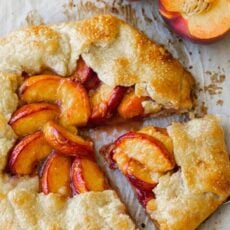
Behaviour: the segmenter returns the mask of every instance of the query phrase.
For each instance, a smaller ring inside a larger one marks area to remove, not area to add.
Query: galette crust
[[[15,92],[20,82],[20,77],[13,73],[1,72],[0,70],[0,114],[2,114],[8,121],[11,116],[12,112],[16,110],[18,103],[18,98]]]
[[[174,109],[181,112],[186,111],[192,107],[191,93],[194,83],[194,81],[190,73],[185,70],[179,62],[175,59],[162,47],[149,40],[146,36],[119,19],[109,15],[103,15],[77,22],[70,22],[54,25],[45,25],[35,26],[19,31],[15,32],[0,40],[0,71],[15,73],[19,75],[24,71],[31,75],[42,72],[45,69],[50,69],[58,74],[65,76],[70,75],[75,70],[76,64],[76,60],[82,55],[87,64],[96,71],[101,81],[109,85],[114,86],[118,85],[127,86],[135,85],[137,94],[148,95],[159,104],[163,105],[166,109]],[[142,85],[142,92],[139,90]]]
[[[3,169],[4,169],[6,164],[8,152],[15,142],[16,140],[16,136],[14,132],[11,127],[7,124],[7,120],[0,114],[0,176]]]
[[[109,229],[127,229],[134,230],[135,226],[131,220],[126,214],[124,205],[120,201],[114,191],[108,190],[101,192],[90,192],[78,195],[70,199],[66,200],[57,194],[53,194],[45,195],[41,193],[38,194],[38,178],[36,177],[32,178],[26,177],[16,180],[13,178],[1,175],[0,178],[0,214],[1,212],[0,224],[1,228],[6,230],[15,229],[21,230],[34,229],[58,229],[62,230],[67,229],[95,230],[100,229],[104,230]]]
[[[230,194],[230,165],[229,156],[225,147],[223,131],[217,119],[213,116],[209,115],[201,119],[195,119],[185,124],[177,123],[173,123],[168,129],[169,134],[173,141],[175,160],[180,169],[175,173],[169,173],[159,179],[159,183],[153,191],[156,197],[154,204],[156,208],[153,212],[150,212],[151,217],[158,222],[160,229],[167,230],[193,230],[211,214],[222,203],[223,203]]]

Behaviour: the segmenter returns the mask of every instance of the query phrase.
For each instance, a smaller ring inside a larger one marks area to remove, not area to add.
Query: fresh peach
[[[52,149],[48,143],[46,141],[42,132],[38,131],[25,137],[15,146],[10,154],[8,165],[8,169],[9,168],[11,173],[21,175],[30,175],[35,173],[38,162],[47,157],[49,153],[51,153]]]
[[[41,172],[40,185],[41,190],[44,194],[53,193],[58,193],[65,196],[71,196],[70,179],[71,158],[65,156],[56,152],[51,153],[45,162]]]
[[[94,92],[92,92],[90,96],[90,100],[92,108],[92,114],[90,120],[91,123],[99,123],[110,117],[115,113],[117,108],[121,101],[126,91],[126,89],[127,88],[118,86],[114,88],[109,86],[105,84],[101,84]]]
[[[43,129],[44,134],[47,141],[54,149],[63,154],[73,156],[83,156],[94,157],[93,143],[90,141],[85,140],[79,136],[72,133],[63,127],[52,121],[46,123]]]
[[[71,179],[72,183],[73,193],[84,193],[90,191],[102,191],[107,189],[108,187],[107,181],[103,173],[98,166],[93,160],[86,158],[79,158],[77,157],[74,161],[71,168]]]
[[[135,117],[139,117],[144,115],[144,109],[142,105],[142,101],[143,102],[145,98],[143,97],[139,97],[136,95],[135,95],[134,91],[132,91],[125,95],[118,108],[118,112],[121,117],[127,119],[133,118]]]
[[[87,124],[89,118],[91,113],[90,109],[90,105],[88,95],[85,89],[82,85],[82,84],[71,79],[62,79],[62,80],[58,89],[57,96],[59,102],[61,106],[61,111],[60,120],[63,125],[68,126],[74,125],[77,126],[83,126]]]
[[[57,90],[58,88],[60,83],[61,77],[53,75],[36,75],[38,76],[34,76],[27,78],[21,86],[19,90],[19,94],[20,98],[23,102],[29,103],[36,102],[56,102],[57,98]]]
[[[174,31],[182,36],[191,40],[195,42],[208,43],[215,41],[218,39],[223,37],[230,29],[230,4],[229,0],[210,0],[206,1],[192,0],[159,0],[159,9],[161,14],[165,20]]]
[[[130,132],[120,137],[115,143],[116,147],[114,151],[115,154],[121,152],[125,153],[128,157],[137,161],[143,165],[149,170],[155,172],[165,172],[174,168],[175,162],[171,153],[167,149],[160,141],[153,137],[149,135],[142,133],[134,132]]]
[[[96,89],[100,82],[99,78],[98,78],[96,73],[88,66],[86,64],[82,58],[83,57],[80,57],[77,62],[77,66],[75,71],[72,76],[73,78],[77,80],[84,85],[85,88],[89,90],[92,89]]]
[[[35,103],[31,104],[28,104],[21,107],[13,114],[9,122],[9,123],[17,135],[21,137],[34,132],[42,128],[45,123],[50,120],[54,120],[58,118],[59,114],[59,107],[55,105],[47,103]]]

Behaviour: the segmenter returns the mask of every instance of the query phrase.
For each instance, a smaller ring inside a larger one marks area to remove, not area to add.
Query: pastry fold
[[[230,163],[228,154],[225,146],[223,130],[215,116],[209,115],[201,119],[194,119],[185,124],[173,123],[168,129],[169,134],[173,141],[175,160],[180,169],[175,173],[170,173],[160,178],[159,183],[153,191],[156,197],[155,201],[156,209],[150,214],[152,218],[156,220],[160,226],[160,229],[185,230],[194,229],[210,215],[215,211],[217,207],[225,201],[230,194]]]
[[[119,19],[110,15],[103,15],[76,22],[69,22],[53,25],[43,25],[30,27],[13,33],[0,40],[0,72],[15,73],[19,75],[26,73],[31,75],[40,73],[48,69],[60,75],[65,76],[71,75],[76,68],[76,62],[81,54],[87,65],[95,71],[102,82],[110,86],[135,86],[135,94],[139,96],[149,96],[159,105],[165,110],[176,112],[185,112],[192,108],[193,104],[192,95],[192,90],[194,86],[194,80],[191,75],[166,49],[150,40],[142,33]]]

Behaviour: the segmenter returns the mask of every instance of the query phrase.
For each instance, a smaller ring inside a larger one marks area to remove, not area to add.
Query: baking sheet
[[[197,87],[198,105],[195,112],[200,115],[207,113],[219,114],[226,134],[226,142],[230,151],[230,105],[229,101],[230,95],[230,36],[226,37],[221,41],[211,45],[197,45],[184,40],[169,31],[158,13],[157,2],[152,0],[147,1],[131,2],[120,0],[44,0],[0,0],[0,24],[1,22],[0,37],[15,29],[34,24],[53,23],[80,19],[103,13],[111,13],[123,19],[141,30],[154,40],[161,44],[165,45],[168,49],[175,57],[179,58],[183,65],[191,71],[199,83]],[[139,229],[155,229],[145,214],[143,209],[136,200],[132,191],[125,181],[124,177],[117,171],[113,172],[107,170],[109,176],[115,183],[118,190],[122,191],[121,196],[125,203],[126,203],[133,218],[138,220]],[[202,225],[199,229],[217,230],[225,230],[230,229],[230,205],[225,204],[217,212]],[[108,129],[104,130],[98,129],[89,131],[93,139],[97,139],[97,148],[113,140],[122,133],[125,129],[129,129],[130,125],[127,127],[120,127],[114,130]],[[184,120],[184,118],[175,116],[165,119],[154,119],[148,120],[143,124],[155,124],[163,127],[171,123],[172,120]],[[133,128],[137,128],[142,124],[138,123],[132,123]],[[100,161],[103,164],[102,158]]]

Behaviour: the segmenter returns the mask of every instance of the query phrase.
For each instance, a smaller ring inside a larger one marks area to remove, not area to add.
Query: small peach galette
[[[230,194],[230,165],[229,156],[225,148],[223,132],[215,117],[211,116],[207,116],[202,119],[195,119],[185,124],[174,123],[166,129],[149,126],[135,132],[131,131],[118,138],[115,142],[102,148],[101,152],[112,169],[118,169],[125,175],[135,191],[140,202],[146,209],[151,218],[156,221],[160,229],[194,229],[212,213],[221,204],[227,199]]]
[[[135,225],[127,214],[124,207],[97,162],[93,143],[86,134],[87,128],[109,123],[115,127],[118,121],[125,121],[129,119],[188,112],[193,106],[193,95],[194,80],[190,73],[162,47],[151,41],[144,35],[122,21],[110,15],[104,15],[81,21],[50,25],[34,26],[11,34],[5,38],[0,39],[0,210],[0,226],[4,229],[77,229],[136,229]],[[149,127],[137,132],[128,133],[115,142],[105,154],[111,166],[117,167],[127,176],[137,192],[139,199],[153,218],[157,220],[161,229],[183,229],[172,227],[191,222],[192,230],[221,204],[229,193],[229,182],[226,175],[229,165],[227,155],[224,149],[223,134],[215,119],[208,118],[192,121],[186,125],[178,124],[169,129],[169,135],[165,129]],[[185,220],[183,214],[174,209],[180,205],[184,207],[189,215]],[[173,135],[173,127],[178,127],[178,135]]]

